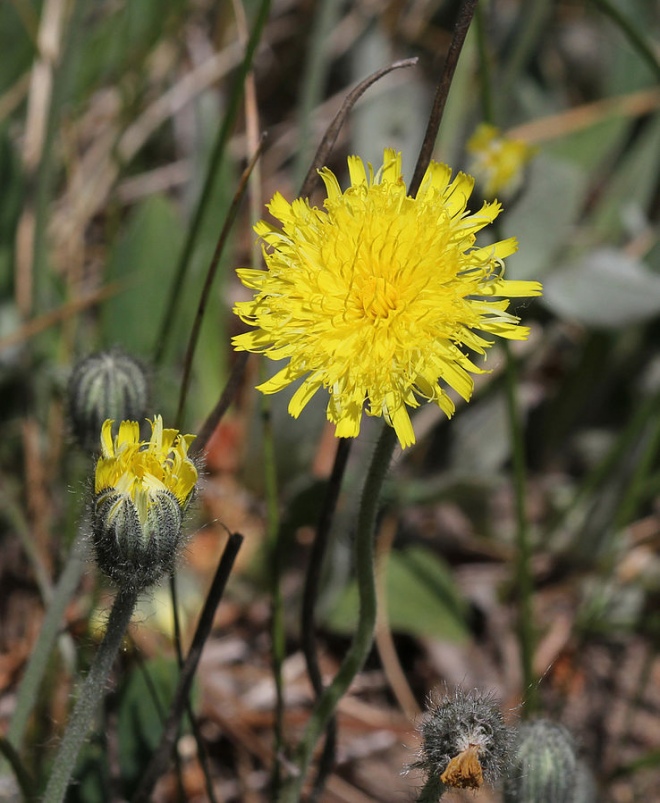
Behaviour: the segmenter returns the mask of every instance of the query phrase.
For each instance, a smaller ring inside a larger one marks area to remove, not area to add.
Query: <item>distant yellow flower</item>
[[[507,312],[508,296],[533,296],[542,293],[538,282],[503,280],[503,260],[518,248],[513,237],[481,248],[474,247],[476,233],[497,218],[501,207],[496,203],[485,204],[477,215],[465,211],[474,180],[460,172],[452,182],[449,167],[431,162],[416,198],[408,197],[401,173],[401,155],[386,149],[383,166],[376,175],[355,156],[348,157],[351,186],[343,193],[335,176],[326,168],[319,171],[328,192],[324,211],[311,207],[305,198],[289,203],[278,192],[267,208],[283,225],[281,229],[261,221],[254,228],[265,244],[266,270],[240,269],[237,274],[245,286],[256,292],[252,300],[235,304],[234,313],[256,329],[233,338],[235,349],[264,353],[273,360],[288,359],[287,366],[257,388],[265,393],[274,393],[305,376],[289,404],[289,412],[296,418],[318,389],[326,388],[330,395],[326,417],[335,424],[337,437],[357,437],[365,401],[367,414],[386,418],[404,447],[416,442],[407,407],[418,407],[420,399],[435,403],[450,417],[455,406],[439,383],[440,379],[468,400],[474,386],[469,372],[481,372],[461,350],[462,345],[482,355],[491,343],[473,330],[512,339],[526,339],[529,329],[518,325],[520,319]]]
[[[521,140],[510,139],[501,133],[495,126],[485,123],[480,123],[467,143],[467,150],[471,157],[469,168],[483,186],[483,190],[486,197],[492,198],[499,194],[511,195],[521,186],[525,167],[535,153],[535,148]]]

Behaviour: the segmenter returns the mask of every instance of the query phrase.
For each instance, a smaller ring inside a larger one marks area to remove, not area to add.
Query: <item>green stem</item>
[[[436,803],[444,794],[447,790],[447,786],[441,782],[439,778],[432,776],[427,779],[417,798],[417,803]]]
[[[115,599],[107,625],[106,632],[88,674],[83,683],[75,706],[59,749],[42,803],[61,803],[64,799],[70,780],[75,768],[79,752],[86,738],[99,704],[103,697],[107,680],[129,624],[138,596],[137,592],[130,590],[120,590]]]
[[[610,476],[616,467],[620,465],[639,437],[650,417],[654,415],[660,404],[660,394],[654,394],[642,402],[608,451],[607,455],[593,468],[573,495],[569,503],[557,516],[552,522],[544,534],[544,542],[553,541],[562,530],[566,529],[567,523],[576,511],[586,507],[586,501],[591,497],[596,497],[596,493]]]
[[[53,88],[48,113],[42,152],[37,174],[34,201],[34,212],[35,216],[33,248],[32,273],[34,285],[34,305],[38,311],[48,305],[44,297],[48,247],[47,240],[49,207],[52,194],[56,152],[55,145],[62,103],[69,80],[83,12],[83,3],[77,0],[72,4],[66,24],[62,44],[62,55],[60,63],[53,75]]]
[[[394,429],[385,423],[374,454],[364,486],[358,518],[354,548],[356,577],[359,597],[359,612],[356,632],[350,647],[332,683],[325,689],[315,705],[294,758],[292,774],[283,786],[279,803],[297,803],[317,742],[333,715],[339,701],[365,663],[373,642],[377,608],[374,569],[374,528],[380,493],[388,471],[396,439]]]
[[[329,542],[331,528],[350,452],[352,439],[339,438],[332,470],[320,514],[316,533],[310,555],[304,585],[301,618],[301,644],[306,663],[307,671],[317,698],[321,696],[324,687],[316,649],[316,624],[315,617],[316,603],[320,587],[323,564]],[[326,731],[323,752],[318,764],[318,771],[310,797],[310,803],[320,799],[327,779],[334,765],[336,748],[336,717],[329,721]]]
[[[523,683],[524,716],[532,714],[537,708],[537,688],[533,667],[533,660],[535,645],[535,632],[533,614],[533,578],[531,565],[532,549],[529,532],[526,507],[526,465],[524,440],[519,407],[517,366],[509,345],[505,340],[504,347],[506,361],[505,382],[507,415],[509,424],[512,453],[515,501],[517,558],[516,563],[516,588],[518,599],[518,631],[520,646]],[[482,112],[486,122],[494,123],[494,110],[483,14],[477,13],[476,20],[478,47],[480,62]],[[494,228],[495,238],[499,239],[497,223]]]
[[[299,110],[299,131],[298,138],[299,146],[295,166],[295,184],[299,185],[303,180],[312,156],[312,128],[311,123],[314,109],[321,101],[324,86],[329,70],[328,38],[336,24],[343,5],[335,0],[320,0],[317,5],[308,46],[305,66],[302,73],[303,79]]]
[[[25,801],[32,800],[35,796],[33,780],[23,764],[19,755],[15,748],[6,738],[0,737],[0,753],[9,764],[13,772],[18,785]],[[8,792],[7,788],[4,792]]]
[[[660,445],[660,416],[654,408],[654,414],[642,436],[640,445],[635,456],[635,462],[623,497],[618,506],[615,517],[615,530],[622,528],[628,524],[633,518],[640,502],[644,495],[647,479],[654,466]]]
[[[167,306],[162,322],[153,362],[158,366],[162,362],[170,336],[175,328],[172,323],[176,316],[177,307],[183,299],[182,287],[210,200],[220,166],[224,157],[229,138],[239,111],[246,77],[251,67],[254,56],[270,11],[270,0],[261,0],[256,20],[247,45],[243,61],[239,69],[231,92],[225,117],[214,145],[201,194],[196,207],[178,263]]]
[[[475,14],[475,26],[478,56],[479,82],[481,108],[484,121],[493,124],[495,119],[494,102],[490,78],[491,68],[491,59],[488,47],[485,13],[482,6],[478,4]]]
[[[629,41],[632,46],[646,62],[654,74],[657,80],[660,80],[660,62],[652,46],[648,40],[629,18],[625,16],[611,0],[595,0],[596,4],[604,14],[610,18],[620,29]]]
[[[65,567],[54,590],[53,595],[47,608],[42,626],[29,660],[18,693],[16,706],[6,738],[17,750],[21,749],[24,735],[30,715],[34,708],[42,680],[48,665],[48,659],[60,631],[61,624],[67,607],[78,586],[85,565],[82,534],[78,536],[72,547]]]
[[[214,253],[210,262],[200,296],[195,319],[190,334],[184,362],[184,368],[181,383],[178,407],[175,419],[175,427],[179,429],[183,426],[184,411],[191,375],[195,351],[197,346],[208,301],[211,296],[213,283],[218,270],[219,262],[227,242],[232,227],[235,221],[250,177],[263,148],[264,138],[262,138],[255,153],[243,173],[219,235]]]
[[[520,4],[520,16],[519,29],[509,52],[509,56],[498,82],[498,99],[503,102],[509,104],[512,96],[512,88],[518,79],[521,72],[527,65],[538,46],[540,36],[546,31],[547,19],[552,10],[552,0],[529,0],[527,2]]]
[[[506,364],[505,382],[507,407],[511,438],[514,478],[517,558],[516,567],[516,583],[518,598],[518,622],[523,681],[523,700],[525,704],[523,711],[526,716],[534,713],[537,707],[537,686],[533,668],[533,659],[535,644],[535,633],[533,613],[533,578],[531,565],[532,549],[526,511],[526,465],[523,432],[520,416],[517,389],[518,384],[516,363],[508,343],[505,342]]]
[[[270,559],[271,613],[271,636],[272,666],[276,695],[274,734],[274,757],[271,781],[271,793],[274,800],[278,799],[281,771],[281,761],[284,745],[284,684],[282,671],[286,653],[286,637],[284,617],[284,604],[281,586],[283,545],[278,537],[279,527],[279,516],[277,482],[277,471],[270,398],[264,396],[260,401],[262,418],[263,434],[265,491],[267,510],[267,542]],[[261,367],[263,379],[263,364]]]

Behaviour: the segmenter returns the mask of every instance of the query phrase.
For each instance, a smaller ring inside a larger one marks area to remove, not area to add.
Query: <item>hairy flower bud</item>
[[[505,784],[504,799],[507,803],[572,803],[575,799],[577,762],[575,746],[570,733],[561,725],[544,720],[540,720],[520,726],[512,768]]]
[[[186,453],[194,435],[181,435],[177,430],[163,428],[161,416],[156,416],[152,424],[152,433],[150,441],[140,442],[138,422],[122,420],[117,436],[112,435],[112,419],[104,422],[101,437],[101,456],[97,461],[95,475],[95,493],[92,509],[92,535],[98,567],[119,586],[141,590],[158,581],[162,575],[172,569],[178,552],[183,516],[197,481],[197,469]]]
[[[121,420],[139,420],[145,416],[148,396],[148,381],[145,369],[139,362],[116,348],[88,356],[74,366],[68,385],[68,406],[73,432],[83,448],[91,450],[97,448],[99,432],[106,419]]]
[[[500,777],[507,763],[512,740],[511,732],[504,722],[501,713],[492,696],[473,691],[467,693],[459,690],[452,696],[446,696],[437,702],[432,701],[420,727],[422,742],[419,759],[413,766],[424,770],[427,776],[426,783],[418,800],[427,803],[438,800],[447,787],[476,789],[486,781],[493,783]]]

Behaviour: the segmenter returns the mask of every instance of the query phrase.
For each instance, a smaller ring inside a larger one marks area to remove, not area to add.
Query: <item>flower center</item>
[[[399,294],[396,288],[385,279],[381,277],[367,277],[362,285],[359,292],[358,306],[365,317],[375,321],[379,319],[386,319],[398,309]]]

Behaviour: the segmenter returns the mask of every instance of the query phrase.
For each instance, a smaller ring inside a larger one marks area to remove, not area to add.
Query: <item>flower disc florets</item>
[[[176,429],[164,429],[161,416],[154,416],[150,441],[140,441],[139,423],[132,421],[122,421],[116,438],[112,434],[112,419],[104,422],[101,435],[101,455],[96,464],[92,524],[93,540],[98,566],[120,586],[129,586],[139,590],[152,584],[173,567],[179,545],[183,515],[193,493],[199,475],[187,452],[194,435],[181,435]]]
[[[474,387],[470,373],[481,372],[462,350],[462,346],[482,355],[492,342],[476,332],[523,340],[529,333],[508,310],[508,297],[540,295],[541,287],[537,282],[503,280],[503,260],[518,248],[513,237],[481,248],[475,247],[476,233],[494,220],[500,212],[499,203],[486,203],[476,215],[465,210],[475,180],[460,172],[452,182],[450,168],[432,161],[415,198],[408,196],[401,172],[401,155],[386,149],[383,166],[376,175],[354,156],[348,158],[351,186],[344,192],[329,169],[319,171],[327,192],[324,211],[311,207],[307,200],[297,199],[291,205],[278,193],[267,206],[282,228],[261,221],[254,229],[263,239],[266,270],[240,269],[237,276],[256,294],[252,300],[235,304],[236,315],[256,329],[233,338],[235,349],[264,353],[273,360],[288,359],[286,367],[258,387],[263,393],[273,393],[304,377],[289,404],[289,412],[296,418],[318,389],[326,388],[330,395],[326,417],[335,424],[337,437],[357,437],[365,401],[368,415],[381,416],[394,427],[402,447],[413,444],[415,438],[407,407],[416,408],[422,400],[434,402],[450,417],[455,406],[440,383],[446,383],[468,400]]]

